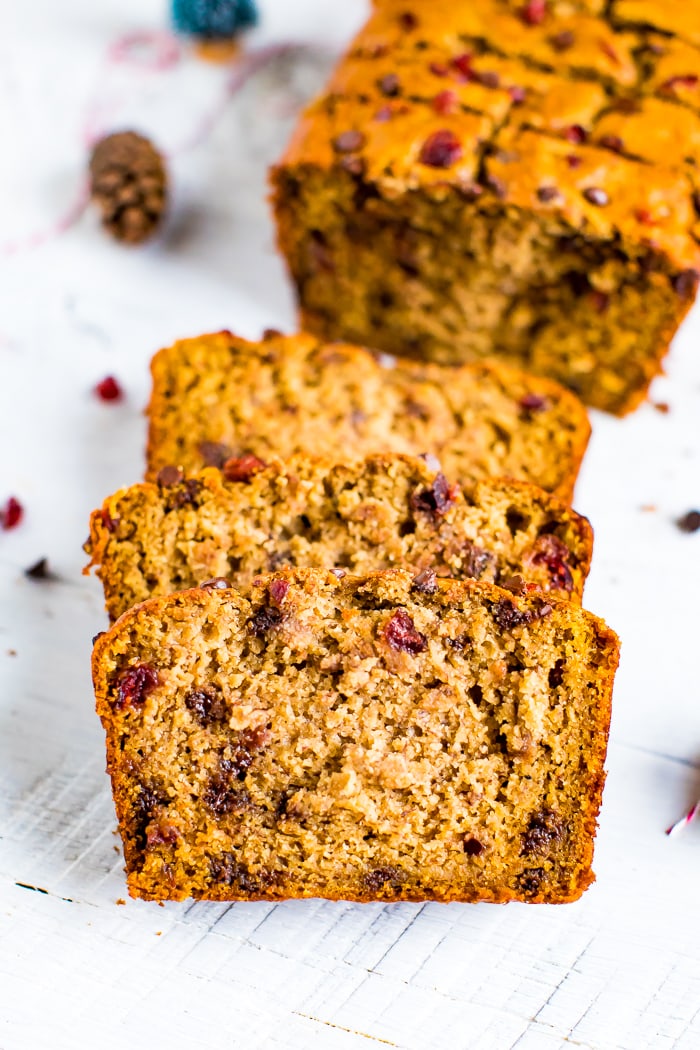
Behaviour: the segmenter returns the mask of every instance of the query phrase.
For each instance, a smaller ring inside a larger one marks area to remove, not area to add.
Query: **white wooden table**
[[[663,831],[700,793],[700,535],[683,535],[673,520],[700,502],[700,310],[687,321],[652,398],[671,405],[667,415],[648,405],[623,422],[598,416],[576,499],[597,530],[596,552],[585,603],[619,631],[623,644],[596,861],[598,881],[579,903],[569,906],[357,905],[328,903],[155,905],[128,901],[89,675],[90,637],[104,625],[99,585],[81,576],[88,513],[112,489],[140,478],[149,357],[176,337],[226,326],[251,337],[267,326],[293,327],[292,300],[274,244],[264,197],[264,169],[281,149],[300,98],[320,84],[329,56],[365,14],[362,2],[268,0],[263,38],[314,40],[329,52],[264,72],[226,107],[205,141],[172,157],[176,204],[166,235],[155,245],[133,253],[108,242],[91,213],[59,234],[85,168],[85,135],[91,130],[137,125],[170,151],[204,131],[203,119],[222,99],[227,71],[187,58],[159,72],[104,60],[109,47],[126,32],[165,26],[165,5],[152,0],[37,0],[5,5],[0,51],[0,503],[14,493],[27,508],[21,528],[0,534],[0,1042],[2,1050],[82,1048],[364,1048],[373,1044],[425,1050],[553,1050],[574,1045],[602,1050],[696,1050],[700,1045],[700,821],[672,839]],[[128,392],[123,404],[101,404],[90,390],[106,374],[116,374]],[[58,581],[28,581],[22,569],[47,555]]]

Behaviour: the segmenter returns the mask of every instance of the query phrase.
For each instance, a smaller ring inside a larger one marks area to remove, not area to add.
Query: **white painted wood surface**
[[[190,137],[222,94],[225,71],[188,59],[161,73],[105,63],[107,47],[124,32],[163,26],[165,5],[152,0],[36,0],[31,4],[5,4],[0,50],[0,502],[13,493],[27,506],[22,527],[0,534],[0,1042],[2,1050],[83,1048],[363,1048],[374,1043],[418,1050],[550,1050],[571,1045],[599,1050],[696,1050],[700,1045],[700,821],[672,840],[663,831],[700,793],[700,535],[681,535],[672,520],[700,502],[700,311],[686,323],[653,398],[671,404],[668,416],[647,406],[623,422],[597,416],[576,502],[596,526],[597,544],[586,604],[618,630],[624,640],[597,854],[598,881],[579,903],[564,907],[417,905],[374,906],[322,903],[158,906],[127,901],[115,825],[89,678],[90,638],[105,625],[98,584],[81,576],[88,513],[111,489],[138,479],[141,472],[148,357],[174,337],[226,326],[253,337],[265,326],[292,327],[294,314],[264,202],[264,170],[281,148],[300,97],[323,79],[323,55],[266,72],[226,107],[208,140],[172,159],[177,202],[165,237],[144,251],[130,252],[108,242],[89,213],[67,232],[30,247],[30,235],[48,233],[72,202],[84,168],[86,120],[108,129],[135,123],[171,151]],[[268,0],[264,37],[310,39],[335,49],[363,17],[363,3]],[[91,395],[92,384],[113,372],[129,392],[124,405],[104,405]],[[61,579],[50,584],[28,581],[21,570],[45,554]]]

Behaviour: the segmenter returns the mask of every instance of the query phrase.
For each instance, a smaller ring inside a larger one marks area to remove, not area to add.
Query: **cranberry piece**
[[[565,138],[570,142],[576,144],[580,144],[586,141],[587,137],[587,131],[580,125],[575,124],[570,126],[565,129],[564,134]]]
[[[582,158],[580,156],[573,154],[569,154],[566,158],[568,165],[570,169],[575,169],[581,166],[582,162]]]
[[[429,69],[435,76],[444,77],[448,76],[449,70],[446,64],[434,61],[429,64]]]
[[[593,289],[590,294],[590,300],[597,313],[601,314],[605,313],[608,308],[610,300],[610,295],[597,289]]]
[[[609,197],[606,191],[598,187],[588,187],[583,192],[584,198],[590,203],[598,207],[605,207],[609,202]]]
[[[288,581],[283,579],[273,579],[269,586],[269,592],[270,600],[274,606],[279,606],[284,600],[289,590],[290,585]]]
[[[538,200],[544,203],[548,203],[560,197],[560,192],[555,186],[542,186],[538,188],[537,193]]]
[[[558,52],[563,52],[568,50],[575,44],[575,36],[573,32],[569,30],[563,30],[549,37],[549,42],[554,50]]]
[[[533,565],[544,565],[549,573],[553,586],[570,593],[573,588],[573,578],[568,563],[569,550],[560,538],[555,535],[547,533],[539,536],[536,542],[534,552],[530,559]]]
[[[546,16],[547,6],[546,0],[530,0],[521,8],[519,13],[522,22],[527,25],[532,26],[541,24]]]
[[[485,851],[485,846],[474,837],[468,837],[464,839],[463,846],[465,852],[468,856],[477,857],[482,855]]]
[[[151,825],[148,829],[146,835],[146,844],[148,848],[160,845],[171,845],[175,843],[179,837],[179,832],[174,826],[163,823],[157,823]]]
[[[123,390],[114,376],[108,376],[95,385],[95,392],[100,399],[106,402],[117,401],[123,399]]]
[[[113,519],[108,509],[102,509],[100,512],[100,516],[103,524],[107,531],[111,533],[115,532],[119,523],[120,519]]]
[[[460,75],[468,81],[474,79],[474,72],[472,68],[473,56],[471,53],[463,53],[453,58],[452,63],[453,67]]]
[[[640,224],[647,226],[654,225],[654,219],[650,211],[645,208],[639,208],[635,210],[635,217]]]
[[[171,487],[182,481],[184,477],[184,473],[181,468],[173,465],[167,465],[160,470],[157,476],[157,482],[160,487]]]
[[[365,139],[363,133],[357,130],[348,130],[340,134],[334,139],[333,144],[334,149],[340,153],[346,153],[358,150],[364,145]]]
[[[443,129],[435,132],[424,142],[419,155],[419,162],[425,165],[437,168],[448,168],[458,161],[463,155],[463,147],[459,140],[451,130]]]
[[[444,516],[455,501],[458,490],[457,486],[449,484],[444,474],[440,472],[436,475],[431,487],[418,491],[411,496],[411,505],[414,510],[430,514],[436,518]]]
[[[0,512],[0,523],[3,530],[7,531],[12,529],[19,525],[24,515],[24,509],[21,503],[14,497],[9,497],[4,507]]]
[[[602,147],[607,148],[615,152],[620,153],[624,147],[623,141],[619,136],[613,135],[605,135],[600,138],[599,143]]]
[[[458,107],[458,98],[455,92],[451,90],[444,90],[435,96],[432,103],[434,111],[442,115],[455,112]]]
[[[414,578],[411,589],[419,593],[430,595],[435,594],[438,590],[437,576],[433,569],[425,569]]]
[[[146,697],[159,685],[159,675],[155,669],[146,664],[137,664],[127,670],[119,680],[116,699],[112,702],[115,710],[122,710],[127,707],[139,707],[144,704]]]
[[[199,446],[199,452],[206,465],[221,468],[226,460],[232,457],[232,449],[228,446],[219,442],[204,441]]]
[[[527,413],[538,413],[545,410],[548,406],[548,401],[544,396],[534,393],[530,393],[523,396],[519,401],[519,405],[522,410]]]
[[[265,462],[250,453],[239,457],[233,457],[225,461],[222,468],[224,476],[228,481],[237,482],[249,482],[253,476],[255,474],[266,468]]]
[[[700,528],[700,511],[696,510],[690,510],[675,522],[680,531],[690,534],[697,532]]]
[[[382,77],[378,82],[378,86],[381,93],[389,97],[394,97],[400,93],[400,82],[398,76],[392,72]]]
[[[696,270],[686,270],[674,276],[671,281],[673,289],[680,298],[692,298],[695,293],[700,275]]]
[[[394,651],[406,652],[412,655],[416,655],[424,651],[427,647],[427,641],[424,635],[417,630],[412,619],[406,610],[398,608],[385,625],[383,633],[386,642]]]
[[[691,89],[696,87],[700,82],[700,78],[694,74],[687,74],[673,76],[660,85],[660,91],[667,93],[673,93],[677,88],[686,89]]]
[[[520,86],[514,85],[508,89],[509,94],[514,105],[521,105],[525,101],[527,92],[526,89]]]

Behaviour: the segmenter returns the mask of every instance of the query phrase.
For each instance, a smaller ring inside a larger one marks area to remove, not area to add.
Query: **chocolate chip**
[[[605,207],[609,202],[609,197],[606,191],[601,188],[595,187],[588,187],[583,192],[584,198],[590,203],[598,207]]]
[[[411,12],[405,12],[399,15],[399,23],[403,29],[410,31],[416,29],[418,25],[418,20],[416,15]]]
[[[607,148],[615,152],[620,153],[623,149],[623,141],[619,136],[611,135],[604,135],[599,140],[599,145],[605,148]]]
[[[548,406],[548,400],[544,396],[533,393],[528,393],[521,398],[518,403],[522,411],[527,414],[535,414],[544,411]]]
[[[693,195],[692,199],[693,205],[696,214],[700,219],[700,191],[696,191]]]
[[[262,337],[264,341],[268,341],[282,337],[283,337],[283,333],[277,329],[273,328],[266,328],[263,332]]]
[[[199,507],[198,499],[202,488],[202,483],[195,479],[188,479],[180,484],[172,493],[168,495],[166,503],[167,510],[180,509],[188,506]]]
[[[414,578],[411,589],[423,594],[430,595],[434,594],[439,590],[436,573],[433,569],[425,569]]]
[[[559,52],[563,52],[570,49],[575,44],[575,36],[573,32],[569,30],[563,30],[547,38],[550,44],[555,51]]]
[[[440,472],[436,476],[431,486],[413,493],[411,497],[411,505],[414,511],[422,512],[430,515],[437,519],[444,516],[456,500],[457,488],[449,484],[444,474]]]
[[[549,671],[548,680],[549,687],[553,689],[558,687],[563,683],[565,662],[563,659],[557,659],[554,665]]]
[[[512,602],[507,599],[501,599],[492,605],[491,609],[494,620],[499,627],[504,630],[510,630],[525,625],[529,625],[534,618],[533,613],[530,609],[520,609]]]
[[[379,79],[378,84],[380,92],[386,96],[390,97],[394,97],[400,93],[400,82],[398,76],[394,73],[389,73]]]
[[[54,580],[58,577],[50,570],[47,557],[43,557],[26,569],[24,570],[24,574],[27,578],[38,581],[45,581]]]
[[[565,835],[565,827],[561,818],[551,810],[545,809],[531,816],[528,827],[522,838],[521,855],[531,854],[544,855],[551,851],[552,846],[559,844]]]
[[[182,481],[184,477],[184,473],[181,468],[173,465],[167,465],[160,470],[157,476],[157,482],[160,487],[170,487],[175,485]]]
[[[478,83],[484,86],[495,89],[499,87],[500,83],[500,76],[494,71],[485,71],[476,74],[475,78]]]
[[[232,449],[226,444],[208,441],[204,441],[199,446],[199,451],[206,465],[221,468],[226,460],[232,456]]]
[[[680,531],[690,534],[700,530],[700,511],[696,510],[690,510],[676,521],[676,525]]]
[[[481,856],[485,851],[485,846],[477,839],[473,837],[465,837],[463,844],[464,851],[468,856],[475,857]]]
[[[534,896],[538,893],[545,874],[542,868],[525,870],[518,878],[518,884],[522,891],[529,896]]]
[[[406,875],[397,866],[386,866],[369,870],[363,877],[362,881],[366,889],[374,894],[388,885],[397,890],[406,879]]]
[[[551,202],[551,201],[560,197],[560,192],[555,186],[542,186],[537,189],[537,196],[540,201],[546,203]]]
[[[223,577],[214,577],[216,578],[211,578],[199,584],[199,588],[207,590],[228,589],[232,587],[231,581]]]
[[[186,694],[184,702],[186,707],[197,719],[204,726],[223,721],[227,715],[227,710],[225,702],[220,692],[212,687],[203,687],[205,688],[191,690]]]
[[[333,141],[333,146],[336,151],[340,153],[348,153],[361,149],[365,141],[365,137],[362,132],[355,130],[349,130],[339,134]]]
[[[462,570],[465,576],[475,579],[481,578],[485,571],[495,563],[495,555],[488,551],[467,540],[461,552],[462,558]]]
[[[695,295],[700,275],[695,269],[689,269],[671,277],[671,283],[674,290],[679,297],[685,299],[691,298]]]

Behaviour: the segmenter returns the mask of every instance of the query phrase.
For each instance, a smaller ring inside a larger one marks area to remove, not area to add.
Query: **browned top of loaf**
[[[437,455],[447,477],[466,483],[498,475],[527,481],[569,500],[590,432],[585,409],[575,396],[554,382],[494,362],[455,367],[379,359],[363,348],[323,343],[308,335],[283,336],[273,332],[257,344],[221,332],[178,342],[156,354],[152,364],[153,392],[149,410],[148,479],[154,481],[163,467],[178,466],[188,474],[207,465],[220,465],[227,457],[252,454],[263,460],[303,453],[338,460],[356,459],[379,452]]]
[[[612,682],[618,655],[617,639],[603,623],[567,601],[516,597],[485,583],[450,581],[427,595],[404,570],[338,580],[330,573],[300,570],[261,578],[247,590],[196,590],[149,600],[124,615],[96,644],[92,661],[98,710],[107,734],[108,761],[126,857],[130,893],[148,898],[269,899],[316,896],[351,899],[523,900],[560,902],[576,898],[590,882],[593,838],[602,785]]]
[[[339,167],[364,179],[388,197],[417,187],[438,197],[451,187],[486,209],[508,206],[539,212],[559,224],[598,239],[624,242],[625,252],[674,271],[700,270],[700,21],[697,4],[679,0],[615,0],[609,5],[486,0],[457,3],[452,0],[383,0],[377,7],[332,77],[326,94],[309,107],[280,165]]]
[[[264,467],[256,462],[232,460],[224,472],[211,467],[187,479],[166,468],[157,484],[144,483],[118,491],[90,516],[90,536],[86,549],[103,583],[107,608],[112,619],[146,598],[196,586],[213,578],[227,578],[237,586],[248,585],[256,575],[289,566],[361,573],[403,566],[425,574],[425,586],[436,585],[430,576],[483,579],[517,591],[540,590],[579,602],[590,563],[593,533],[587,521],[545,491],[522,482],[481,481],[463,491],[421,458],[380,454],[350,465],[300,456]]]

